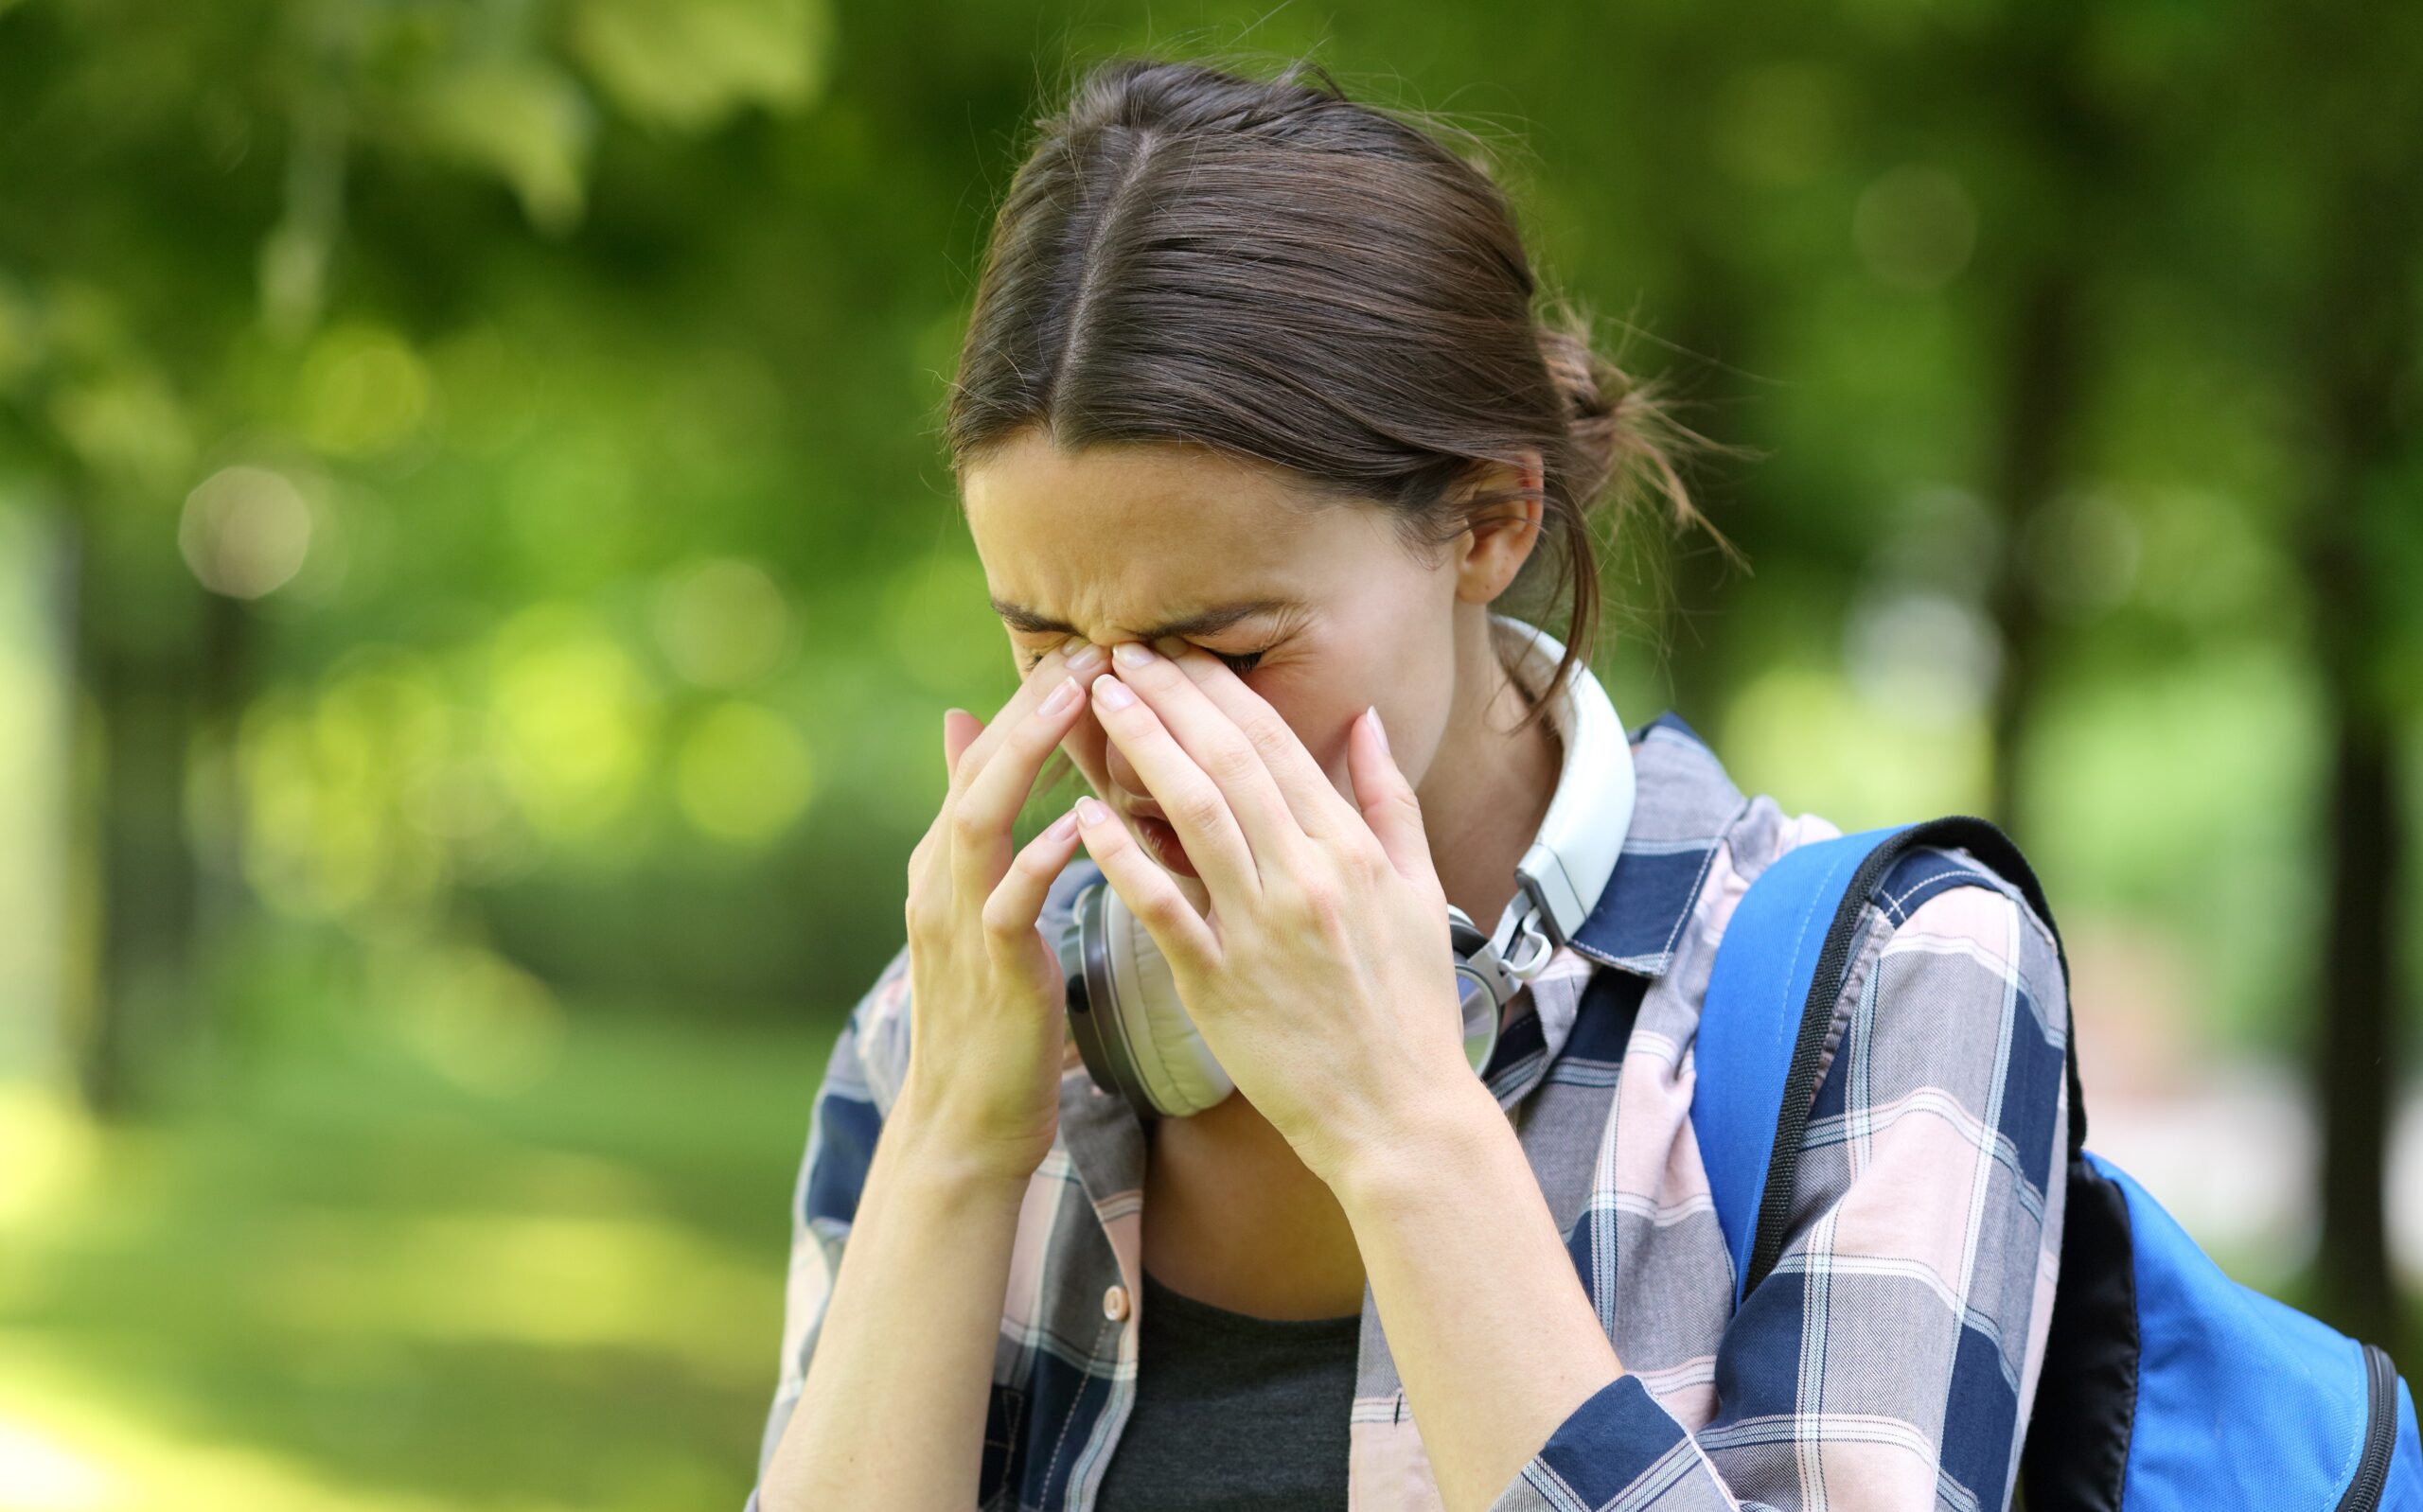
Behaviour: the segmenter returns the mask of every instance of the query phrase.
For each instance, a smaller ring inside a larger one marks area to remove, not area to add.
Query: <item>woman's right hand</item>
[[[1073,814],[1064,815],[1014,854],[1012,827],[1044,763],[1089,706],[1088,682],[1107,665],[1102,648],[1073,638],[1044,656],[988,726],[957,708],[945,712],[945,739],[948,789],[936,819],[911,854],[906,905],[911,1022],[910,1064],[900,1099],[952,1158],[982,1173],[1024,1181],[1039,1164],[1055,1138],[1066,1031],[1063,976],[1055,951],[1036,925],[1050,886],[1080,844]]]

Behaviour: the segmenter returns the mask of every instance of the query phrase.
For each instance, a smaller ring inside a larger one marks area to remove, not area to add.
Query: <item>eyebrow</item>
[[[1248,619],[1261,615],[1284,613],[1305,607],[1300,600],[1284,597],[1265,597],[1217,606],[1137,633],[1135,639],[1149,642],[1166,636],[1187,637],[1216,634]],[[1074,625],[1015,603],[993,598],[990,606],[1010,628],[1026,633],[1081,634]]]

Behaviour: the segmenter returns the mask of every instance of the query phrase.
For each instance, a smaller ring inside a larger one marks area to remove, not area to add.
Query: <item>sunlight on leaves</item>
[[[682,131],[702,131],[752,102],[781,111],[799,109],[822,86],[831,21],[822,0],[582,0],[572,18],[572,49],[621,109],[641,121]]]
[[[532,224],[548,233],[564,233],[579,219],[584,205],[584,176],[594,131],[594,114],[576,84],[561,69],[531,58],[504,58],[439,72],[425,84],[418,100],[418,121],[425,139],[433,149],[494,175],[513,189]]]
[[[81,1110],[70,1100],[63,1088],[29,1081],[0,1082],[0,1149],[9,1152],[6,1160],[0,1160],[0,1231],[36,1218],[64,1194],[78,1188],[93,1171],[96,1151],[93,1127]]]
[[[27,1424],[0,1417],[0,1507],[9,1512],[68,1512],[103,1507],[116,1500],[115,1480],[100,1464]]]

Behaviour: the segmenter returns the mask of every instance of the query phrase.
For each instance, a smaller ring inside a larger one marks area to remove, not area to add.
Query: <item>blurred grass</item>
[[[99,1131],[24,1091],[0,1096],[0,1509],[407,1512],[439,1509],[737,1508],[745,1498],[776,1363],[789,1188],[834,1019],[786,1027],[592,1009],[567,1013],[564,1040],[545,1074],[510,1098],[466,1089],[402,1036],[361,1028],[252,1062],[215,1103],[149,1126]],[[2415,1299],[2397,1358],[2411,1377],[2423,1355],[2423,1298]],[[2310,1308],[2307,1277],[2255,1277]]]
[[[778,1349],[787,1198],[832,1022],[783,1028],[575,1012],[548,1073],[509,1099],[459,1087],[400,1040],[363,1032],[252,1064],[213,1105],[159,1124],[98,1133],[21,1092],[4,1116],[16,1169],[0,1200],[0,1508],[644,1508],[739,1506],[747,1493]]]

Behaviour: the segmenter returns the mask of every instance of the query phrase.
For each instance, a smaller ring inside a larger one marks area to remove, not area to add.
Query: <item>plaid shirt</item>
[[[2016,890],[1959,849],[1920,848],[1902,857],[1872,891],[1835,1013],[1779,1264],[1735,1308],[1735,1276],[1689,1123],[1696,1021],[1719,939],[1747,883],[1786,849],[1842,832],[1815,816],[1786,817],[1771,798],[1743,799],[1700,737],[1670,712],[1632,734],[1638,787],[1631,833],[1593,921],[1514,999],[1484,1079],[1510,1117],[1625,1373],[1573,1409],[1491,1504],[1490,1512],[1731,1508],[1857,1512],[2007,1507],[2049,1323],[2061,1222],[2067,993],[2051,934]],[[982,1452],[982,1512],[1089,1510],[1136,1395],[1144,1134],[1123,1099],[1096,1092],[1072,1049],[1062,1081],[1059,1137],[1030,1181],[1017,1227]],[[759,1454],[761,1476],[796,1401],[876,1137],[908,1063],[906,947],[851,1011],[816,1096],[797,1192],[780,1377]],[[1414,1512],[1442,1505],[1367,1286],[1350,1428],[1349,1501],[1355,1512]],[[1055,927],[1092,865],[1080,854],[1055,886],[1045,927]],[[932,1452],[906,1424],[896,1452]]]

